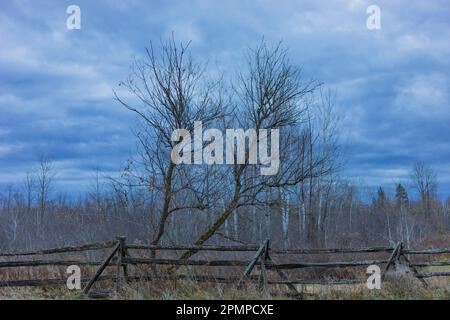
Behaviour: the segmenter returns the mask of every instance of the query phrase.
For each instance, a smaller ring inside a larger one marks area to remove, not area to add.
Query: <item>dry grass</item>
[[[340,300],[344,299],[353,300],[437,300],[445,300],[450,299],[450,288],[448,280],[440,280],[434,279],[428,282],[430,284],[428,288],[424,288],[418,280],[409,276],[399,276],[395,277],[391,277],[388,281],[385,281],[380,290],[369,290],[364,286],[347,286],[343,288],[332,288],[328,287],[317,291],[316,299],[325,299]]]
[[[179,300],[183,299],[202,300],[219,300],[228,299],[233,300],[292,299],[284,287],[271,287],[267,290],[262,290],[253,285],[249,285],[238,291],[233,285],[216,284],[212,283],[205,284],[188,281],[162,281],[160,282],[141,282],[126,286],[120,296],[111,295],[109,299],[144,300]],[[349,300],[421,300],[450,299],[450,283],[448,279],[428,279],[430,286],[426,289],[414,278],[407,276],[394,276],[385,281],[380,290],[369,290],[363,285],[349,285],[329,286],[317,285],[298,286],[296,287],[305,294],[304,299]],[[89,299],[78,291],[69,291],[64,286],[47,288],[6,288],[0,289],[0,299],[30,299],[34,300],[47,299]]]
[[[37,288],[0,288],[0,300],[71,300],[86,299],[81,293],[68,290],[67,288],[62,286],[57,287]]]

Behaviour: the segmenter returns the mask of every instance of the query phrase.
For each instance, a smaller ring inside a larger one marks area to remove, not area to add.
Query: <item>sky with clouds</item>
[[[0,187],[10,184],[20,185],[26,171],[35,167],[40,154],[46,154],[56,162],[58,187],[63,191],[83,191],[90,185],[97,167],[104,174],[116,174],[134,149],[134,141],[130,129],[133,125],[133,116],[112,99],[112,89],[129,74],[132,58],[141,56],[149,42],[167,38],[173,31],[177,40],[192,41],[191,49],[196,58],[227,72],[238,66],[246,49],[258,44],[263,36],[270,42],[283,41],[293,61],[302,67],[305,75],[318,79],[337,92],[337,107],[343,118],[343,135],[350,151],[345,172],[350,178],[372,186],[391,186],[398,181],[406,181],[412,162],[420,160],[432,165],[438,173],[440,195],[445,198],[450,195],[450,6],[448,1],[399,0],[395,1],[335,0],[329,1],[307,0],[250,1],[234,0],[223,1],[211,0],[137,0],[123,1],[115,0],[79,1],[5,0],[0,2]],[[381,7],[381,30],[368,30],[366,26],[367,8],[371,3]],[[81,30],[66,29],[67,7],[73,3],[81,8]]]

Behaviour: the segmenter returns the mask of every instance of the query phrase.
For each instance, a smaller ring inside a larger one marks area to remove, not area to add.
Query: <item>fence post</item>
[[[105,269],[109,264],[113,258],[116,253],[118,252],[120,244],[117,244],[114,248],[112,252],[110,254],[105,260],[100,267],[99,267],[86,286],[83,290],[83,294],[88,294],[90,289],[95,282],[100,276]]]
[[[400,247],[399,245],[398,251],[396,255],[394,263],[397,272],[397,269],[398,271],[401,263],[400,259],[403,254],[403,250],[404,246],[403,242],[400,242]]]
[[[237,288],[238,289],[240,289],[241,288],[244,281],[248,278],[252,271],[254,267],[257,263],[261,256],[263,254],[268,243],[268,240],[266,240],[259,248],[255,254],[254,258],[251,260],[249,264],[246,268],[243,275],[238,283]]]
[[[267,286],[267,276],[266,269],[265,265],[269,258],[270,239],[267,239],[264,246],[264,249],[262,258],[260,262],[260,276],[259,280],[260,288],[263,290],[265,290]]]
[[[126,237],[122,236],[118,237],[117,236],[118,245],[119,249],[118,250],[117,260],[116,281],[116,294],[118,294],[121,290],[122,285],[121,280],[121,270],[123,266],[124,275],[125,279],[127,275],[126,268],[123,264],[123,258],[125,257],[126,245]]]
[[[381,275],[381,279],[384,280],[386,274],[389,268],[394,262],[394,260],[396,264],[398,260],[398,254],[400,250],[402,243],[400,242],[398,242],[394,248],[383,270]]]
[[[292,292],[297,295],[300,294],[300,298],[303,299],[303,292],[299,293],[296,287],[290,281],[289,283],[289,278],[287,274],[282,270],[277,268],[275,268],[275,270],[278,274],[282,280],[286,281],[286,284],[287,286],[291,291]],[[269,251],[268,249],[265,254],[265,257],[270,264],[277,264],[277,263],[274,258],[270,256]]]
[[[423,278],[419,277],[419,273],[416,267],[414,266],[413,265],[407,256],[402,252],[401,251],[401,255],[407,264],[410,269],[412,270],[413,274],[422,284],[425,288],[428,288],[428,284],[427,283]],[[400,254],[399,257],[400,259]]]
[[[127,263],[124,262],[124,258],[128,257],[129,256],[127,247],[126,242],[126,237],[120,237],[121,239],[121,246],[122,250],[120,251],[122,267],[123,269],[124,278],[127,284],[129,282],[128,271],[128,267]]]

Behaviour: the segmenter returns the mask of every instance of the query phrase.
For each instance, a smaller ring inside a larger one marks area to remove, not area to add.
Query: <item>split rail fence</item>
[[[96,270],[91,276],[81,279],[84,294],[89,294],[94,284],[99,281],[111,281],[115,284],[114,292],[119,293],[125,283],[136,281],[182,280],[233,284],[240,288],[246,283],[253,282],[265,289],[269,285],[286,285],[293,294],[299,294],[297,285],[340,285],[361,284],[366,282],[365,278],[330,279],[321,277],[313,278],[296,278],[286,272],[306,269],[329,270],[377,265],[382,269],[382,279],[390,268],[402,269],[406,266],[423,285],[428,286],[425,278],[450,276],[450,269],[437,271],[420,271],[424,268],[431,269],[450,266],[450,261],[441,255],[450,254],[450,248],[430,249],[406,249],[401,242],[392,247],[313,249],[295,249],[283,250],[271,249],[269,239],[259,246],[248,245],[230,246],[161,246],[126,244],[126,237],[119,237],[114,241],[16,253],[0,253],[0,287],[41,286],[63,285],[67,283],[67,278],[33,279],[2,279],[5,269],[26,267],[31,268],[46,266],[66,266],[75,265]],[[156,258],[156,252],[178,252],[187,250],[194,252],[246,253],[253,255],[247,259],[194,259],[182,260],[174,258]],[[243,271],[239,276],[227,276],[179,274],[179,269],[185,267],[191,268],[206,267],[216,268],[225,267],[241,267]],[[340,254],[386,255],[381,259],[373,259],[342,261],[310,262],[311,257],[318,256],[333,259]],[[89,261],[78,259],[50,258],[56,255],[80,253],[102,250],[106,259],[99,261]],[[151,270],[145,275],[130,272],[130,266],[148,266]],[[130,253],[138,251],[149,252],[151,257],[139,257]],[[157,270],[157,266],[167,266],[171,271],[161,269]],[[290,260],[287,262],[278,262],[279,257]],[[115,268],[106,274],[105,270],[111,267]]]

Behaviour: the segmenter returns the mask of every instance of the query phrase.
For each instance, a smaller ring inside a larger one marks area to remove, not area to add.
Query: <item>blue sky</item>
[[[112,100],[112,89],[127,76],[133,57],[139,57],[150,40],[159,41],[174,32],[177,40],[192,41],[192,49],[198,60],[208,62],[212,69],[229,72],[238,67],[246,49],[259,43],[263,36],[270,42],[283,41],[293,61],[302,67],[305,75],[318,79],[337,92],[337,107],[343,118],[343,139],[349,146],[350,152],[345,173],[351,179],[369,186],[391,186],[398,181],[406,181],[412,162],[420,160],[432,165],[438,173],[440,195],[446,198],[450,193],[450,40],[450,7],[448,1],[378,1],[374,0],[320,1],[315,0],[277,1],[138,1],[101,0],[95,1],[4,1],[0,5],[0,186],[11,184],[20,185],[26,171],[34,167],[40,154],[45,153],[56,161],[58,189],[81,192],[91,184],[96,167],[106,174],[115,174],[134,149],[134,140],[129,128],[133,126],[133,116]],[[368,30],[366,26],[366,9],[371,3],[381,7],[381,30]],[[66,30],[67,6],[75,4],[81,8],[81,30]]]

